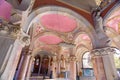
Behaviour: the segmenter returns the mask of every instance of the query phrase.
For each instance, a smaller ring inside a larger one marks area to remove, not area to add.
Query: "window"
[[[120,49],[119,51],[116,47],[114,50],[115,50],[116,54],[114,54],[114,59],[115,65],[117,69],[117,72],[120,78]]]
[[[90,76],[94,76],[93,67],[92,66],[90,53],[88,52],[86,52],[83,56],[83,76],[88,76],[86,77]]]

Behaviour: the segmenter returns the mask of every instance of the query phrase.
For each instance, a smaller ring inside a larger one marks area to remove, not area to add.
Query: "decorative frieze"
[[[113,53],[115,53],[115,50],[113,48],[109,47],[104,47],[106,48],[95,49],[91,51],[91,54],[94,56],[102,56],[107,55]]]

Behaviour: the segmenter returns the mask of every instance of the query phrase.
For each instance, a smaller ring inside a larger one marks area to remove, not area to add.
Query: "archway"
[[[41,59],[42,58],[38,55],[37,54],[34,58],[33,66],[32,75],[35,75],[33,74],[38,75],[39,75],[39,71]]]
[[[82,67],[83,71],[83,76],[88,77],[94,77],[94,74],[92,62],[90,52],[86,52],[83,54],[82,65],[83,63]]]

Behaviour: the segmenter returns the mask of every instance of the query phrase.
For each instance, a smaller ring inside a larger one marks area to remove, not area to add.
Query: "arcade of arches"
[[[120,0],[0,0],[0,80],[58,80],[120,80],[120,40]]]

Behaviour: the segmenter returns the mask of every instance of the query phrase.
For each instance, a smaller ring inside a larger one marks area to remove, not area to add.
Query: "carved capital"
[[[20,25],[15,25],[10,22],[6,22],[6,21],[0,19],[0,32],[3,34],[11,35],[15,37],[17,37],[18,33],[19,35],[20,29]]]
[[[20,42],[26,46],[29,46],[30,44],[30,36],[27,34],[23,32],[21,32],[18,38],[19,38]]]
[[[77,61],[77,59],[75,55],[70,55],[70,58],[69,56],[68,61]]]
[[[94,56],[101,56],[108,55],[112,53],[115,53],[115,50],[114,49],[110,47],[106,47],[106,48],[95,49],[91,51],[91,54]]]

